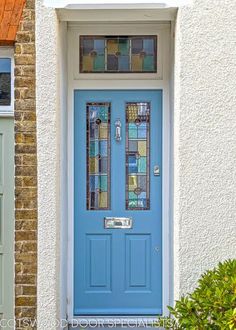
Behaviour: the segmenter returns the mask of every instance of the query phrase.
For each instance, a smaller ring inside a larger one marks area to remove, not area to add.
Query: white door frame
[[[170,141],[171,131],[170,92],[171,29],[170,23],[134,24],[100,24],[102,23],[88,25],[75,23],[69,25],[68,32],[68,156],[68,236],[67,281],[67,309],[68,321],[72,323],[76,319],[86,319],[86,317],[79,318],[73,316],[73,294],[74,290],[73,286],[74,266],[74,160],[74,90],[95,89],[143,89],[161,89],[163,92],[163,120],[162,125],[163,129],[162,148],[163,155],[162,168],[162,238],[162,249],[163,253],[162,257],[163,315],[168,315],[167,305],[171,305],[171,298],[170,294],[171,284],[171,267],[170,216],[170,211],[172,208],[170,190],[170,158],[171,154]],[[85,75],[79,73],[79,38],[79,34],[98,34],[121,35],[124,30],[125,34],[136,35],[157,34],[159,42],[159,66],[161,69],[158,74],[91,74]],[[94,317],[88,317],[88,319],[94,319]]]

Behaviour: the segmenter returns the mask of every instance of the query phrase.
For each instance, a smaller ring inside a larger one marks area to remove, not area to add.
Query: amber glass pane
[[[150,208],[150,201],[149,172],[150,154],[149,156],[150,134],[150,104],[147,102],[139,102],[137,103],[126,103],[126,209],[131,210],[146,210]]]
[[[105,36],[80,36],[80,71],[84,73],[123,73],[134,72],[138,73],[151,72],[157,72],[157,36],[111,36],[113,37]]]
[[[110,103],[87,103],[87,210],[93,210],[110,209]]]

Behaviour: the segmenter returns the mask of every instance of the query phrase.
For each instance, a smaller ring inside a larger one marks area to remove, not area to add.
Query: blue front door
[[[162,90],[85,90],[75,92],[74,126],[75,130],[74,157],[74,216],[74,315],[156,315],[162,313],[162,181],[161,177],[162,169]]]

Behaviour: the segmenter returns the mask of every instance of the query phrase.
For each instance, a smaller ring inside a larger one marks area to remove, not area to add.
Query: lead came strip
[[[110,209],[110,111],[111,107],[110,103],[86,103],[87,113],[87,210],[97,210]]]
[[[150,102],[134,102],[132,103],[126,103],[126,210],[146,210],[150,209],[150,185],[149,181],[150,153],[149,149],[150,141]]]

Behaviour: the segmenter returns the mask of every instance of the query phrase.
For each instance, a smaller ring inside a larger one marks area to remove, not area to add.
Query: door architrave
[[[67,106],[68,112],[67,135],[68,197],[68,214],[67,279],[67,314],[69,323],[73,325],[75,321],[84,320],[86,317],[74,317],[73,312],[73,295],[74,289],[73,285],[74,265],[74,91],[79,90],[94,89],[99,90],[140,89],[144,90],[159,89],[163,90],[163,120],[162,125],[163,129],[162,144],[163,155],[162,166],[163,170],[162,201],[162,249],[163,253],[162,258],[163,262],[162,266],[163,290],[163,316],[168,315],[167,305],[171,305],[171,283],[172,281],[170,273],[171,267],[171,248],[170,235],[171,231],[170,220],[172,206],[171,205],[170,179],[171,139],[171,109],[170,102],[171,98],[170,91],[171,35],[171,26],[169,22],[161,23],[136,23],[110,24],[106,23],[80,24],[76,21],[68,25],[68,102]],[[160,41],[159,50],[161,53],[159,64],[161,67],[161,74],[130,74],[96,74],[80,75],[77,70],[78,66],[79,50],[79,34],[87,35],[85,34],[121,35],[125,28],[126,34],[134,35],[157,34]],[[132,317],[127,318],[122,316],[113,318],[118,319],[132,321]],[[87,319],[99,321],[99,317],[88,316]],[[111,316],[106,317],[102,317],[102,320],[111,320]],[[150,322],[156,318],[149,317]],[[139,318],[135,317],[134,322]]]

